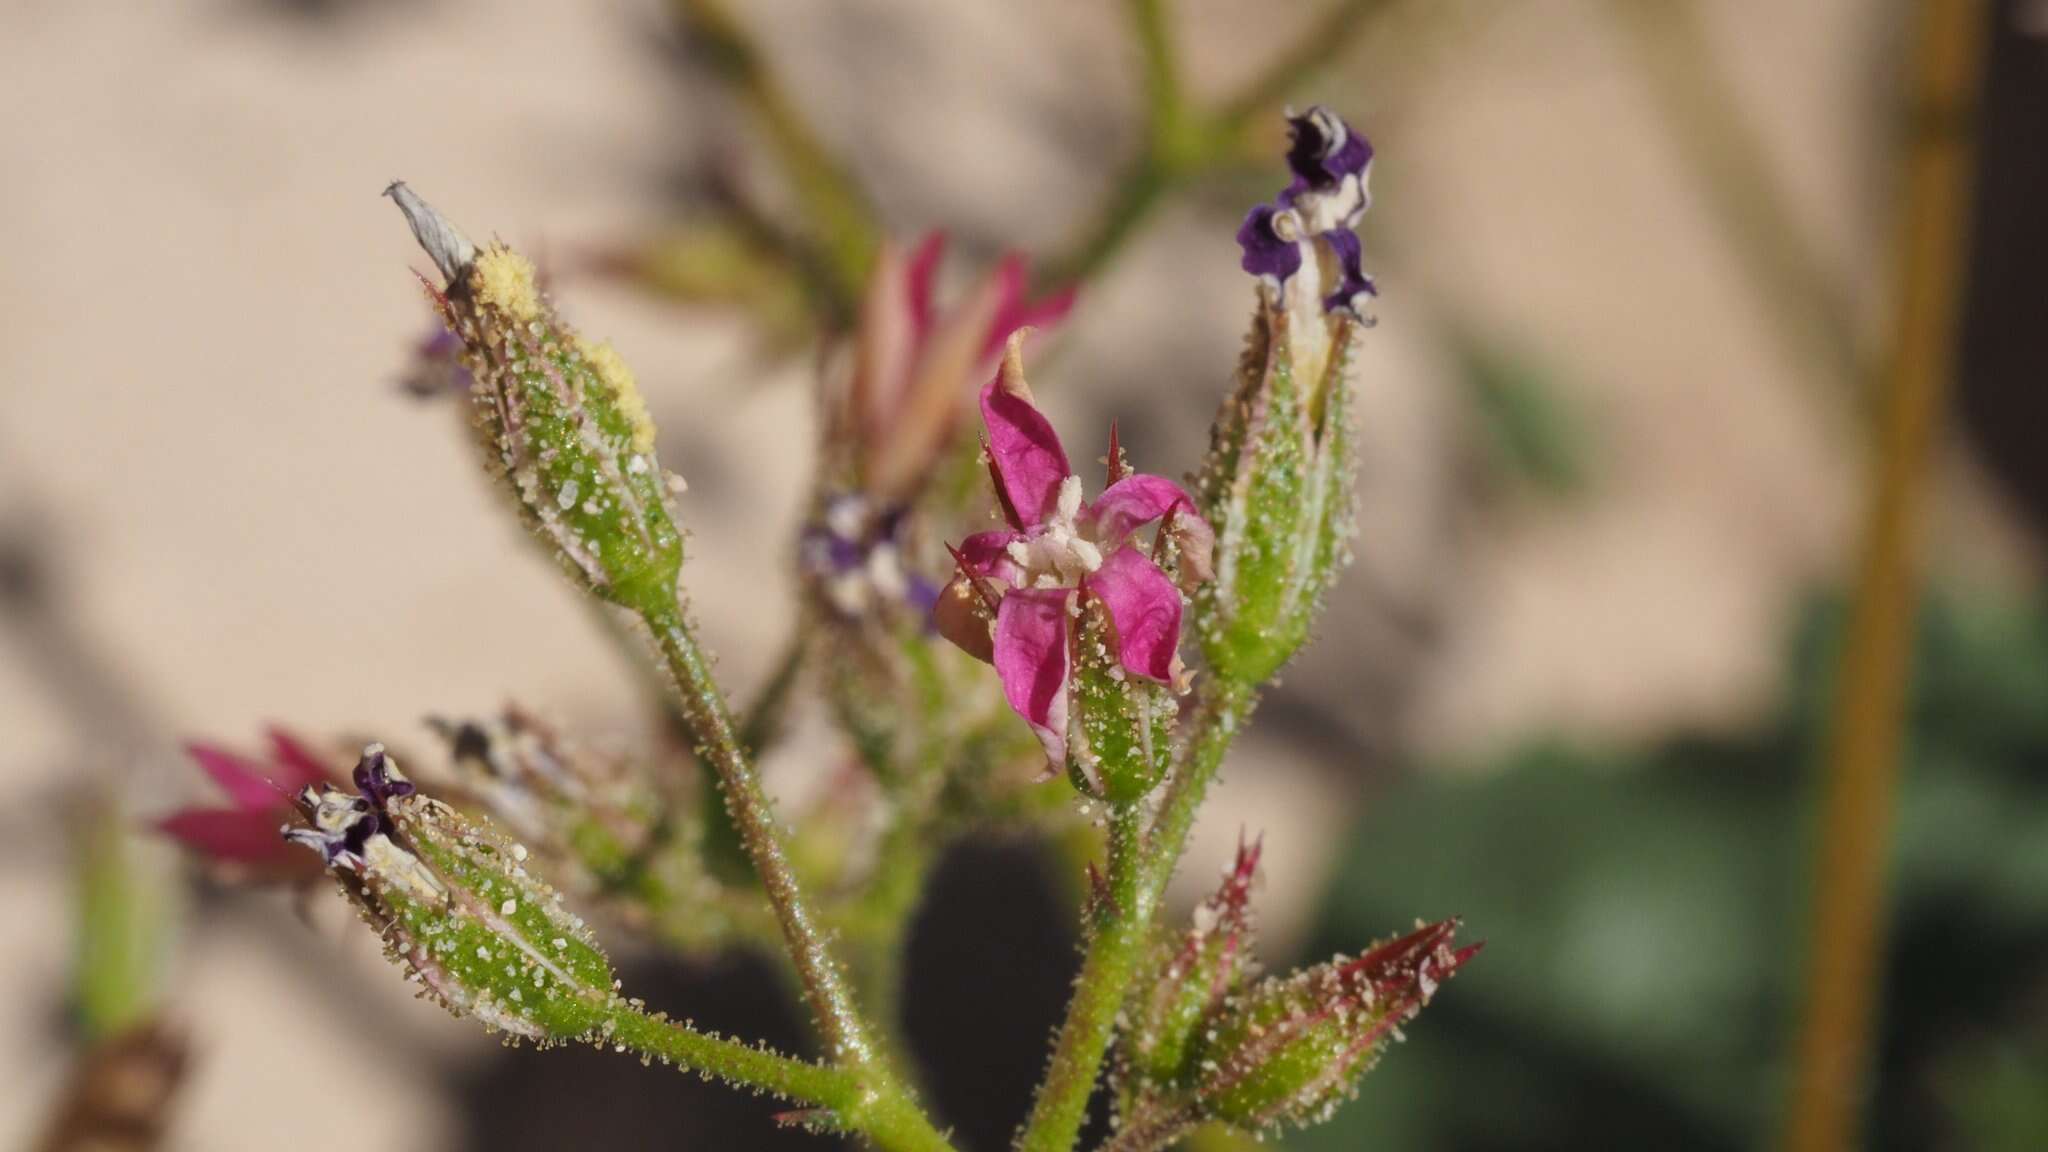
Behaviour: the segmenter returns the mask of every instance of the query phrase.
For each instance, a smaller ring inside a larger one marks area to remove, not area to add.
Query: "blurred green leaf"
[[[1478,422],[1489,460],[1499,472],[1548,496],[1566,497],[1582,494],[1591,484],[1593,443],[1587,419],[1535,361],[1513,348],[1466,330],[1453,335],[1451,345],[1466,392]]]
[[[1776,1129],[1790,1006],[1800,971],[1810,814],[1807,775],[1819,740],[1842,615],[1838,598],[1817,598],[1792,628],[1785,708],[1745,734],[1673,735],[1640,750],[1601,749],[1561,736],[1532,741],[1491,763],[1409,777],[1370,801],[1334,877],[1312,955],[1358,944],[1421,917],[1459,914],[1489,949],[1365,1084],[1360,1102],[1289,1143],[1301,1149],[1574,1148],[1738,1149],[1769,1141]],[[1895,882],[1884,1033],[1871,1128],[1874,1148],[1993,1147],[1965,1137],[1984,1116],[2031,1123],[1994,1082],[1959,1089],[1935,1074],[1953,1053],[2027,1035],[2026,1005],[2048,995],[2048,677],[2048,618],[2038,606],[1936,596],[1924,611],[1912,699],[1910,751],[1894,839]],[[2012,1078],[2013,1070],[1984,1063],[1985,1076]]]

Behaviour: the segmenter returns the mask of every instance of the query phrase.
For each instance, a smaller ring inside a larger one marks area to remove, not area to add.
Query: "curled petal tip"
[[[405,217],[416,240],[433,261],[447,283],[455,283],[476,259],[476,248],[450,221],[419,196],[403,180],[388,184],[383,194],[393,200]]]

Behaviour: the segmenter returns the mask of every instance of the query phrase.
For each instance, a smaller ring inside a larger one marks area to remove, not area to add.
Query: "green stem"
[[[1216,676],[1206,681],[1193,718],[1194,731],[1180,770],[1172,777],[1147,840],[1148,883],[1159,892],[1163,892],[1180,857],[1205,794],[1219,771],[1226,753],[1256,704],[1256,692],[1252,687]]]
[[[1325,66],[1352,42],[1366,18],[1389,6],[1392,0],[1343,0],[1251,82],[1213,113],[1204,111],[1188,98],[1182,82],[1162,0],[1129,0],[1130,19],[1142,53],[1147,121],[1142,149],[1111,194],[1099,216],[1069,252],[1048,264],[1042,280],[1053,287],[1083,282],[1105,266],[1165,198],[1201,176],[1230,164],[1242,152],[1241,144],[1256,118],[1278,104],[1310,73]]]
[[[1391,6],[1393,0],[1341,0],[1258,75],[1219,109],[1214,119],[1218,131],[1233,139],[1248,129],[1252,122],[1281,103],[1309,76],[1329,66],[1351,43],[1366,19]]]
[[[858,1077],[859,1099],[831,1106],[838,1120],[893,1152],[949,1149],[949,1145],[903,1088],[902,1082],[875,1045],[853,999],[844,970],[833,956],[817,918],[802,893],[782,840],[770,800],[742,744],[727,705],[677,601],[671,598],[638,609],[675,683],[701,759],[717,772],[729,814],[756,869],[782,931],[787,954],[835,1062]]]
[[[1018,1152],[1069,1152],[1075,1143],[1121,1007],[1143,955],[1152,922],[1210,783],[1215,779],[1227,751],[1255,703],[1256,692],[1248,686],[1214,677],[1206,682],[1192,722],[1194,731],[1149,832],[1142,831],[1143,811],[1136,805],[1113,808],[1109,840],[1108,897],[1097,911],[1074,995],[1032,1114],[1016,1145]]]
[[[764,1091],[794,1103],[824,1110],[830,1115],[818,1117],[821,1127],[860,1133],[884,1152],[953,1152],[950,1143],[927,1122],[913,1103],[896,1091],[877,1091],[872,1078],[856,1070],[815,1064],[700,1031],[620,1002],[607,1021],[610,1028],[605,1042],[690,1070],[713,1074],[741,1086]]]
[[[808,1062],[734,1040],[698,1031],[691,1026],[646,1013],[621,1000],[608,1018],[607,1043],[675,1064],[683,1070],[706,1072],[745,1087],[764,1091],[791,1102],[836,1110],[856,1103],[863,1092],[861,1076],[851,1070]]]
[[[1157,894],[1145,881],[1143,814],[1141,804],[1115,805],[1110,810],[1107,887],[1092,910],[1088,947],[1045,1079],[1038,1090],[1031,1115],[1016,1144],[1017,1152],[1069,1152],[1077,1140],[1128,987],[1142,961]]]
[[[767,795],[737,733],[728,706],[679,607],[672,601],[643,609],[641,614],[676,685],[700,759],[716,772],[728,812],[776,914],[790,956],[835,1062],[864,1067],[875,1063],[875,1054],[840,967],[832,956],[816,917],[800,890]]]
[[[675,5],[701,43],[711,64],[750,107],[782,164],[808,224],[816,234],[838,304],[848,310],[865,295],[866,283],[880,244],[879,227],[866,196],[812,129],[803,112],[776,80],[751,38],[724,0],[678,0]]]

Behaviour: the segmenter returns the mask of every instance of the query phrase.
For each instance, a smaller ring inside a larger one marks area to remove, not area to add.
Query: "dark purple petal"
[[[1359,296],[1377,296],[1376,285],[1362,270],[1362,248],[1359,236],[1347,229],[1336,229],[1322,234],[1320,239],[1329,244],[1338,261],[1339,269],[1338,281],[1330,294],[1324,299],[1324,310],[1359,312]]]
[[[353,781],[359,793],[380,810],[392,799],[412,795],[416,790],[412,782],[391,775],[389,759],[380,744],[366,748],[353,773]]]
[[[1119,661],[1128,671],[1156,682],[1171,683],[1175,678],[1182,612],[1181,594],[1171,579],[1143,554],[1128,546],[1111,554],[1087,581],[1088,590],[1102,601],[1109,613],[1116,632]]]
[[[1017,515],[1020,529],[1043,523],[1054,510],[1060,485],[1072,472],[1055,429],[1037,408],[1022,374],[1018,334],[1014,334],[998,374],[981,391],[980,404],[988,430],[988,453],[1007,508]]]
[[[1192,501],[1179,485],[1163,477],[1147,474],[1131,474],[1113,484],[1082,513],[1082,521],[1092,527],[1094,541],[1106,552],[1120,548],[1132,533],[1144,525],[1160,519],[1171,509],[1182,507],[1181,515],[1194,516]]]
[[[1278,235],[1274,228],[1274,219],[1281,210],[1270,204],[1261,204],[1250,210],[1236,235],[1242,252],[1241,266],[1244,271],[1260,277],[1269,277],[1283,283],[1300,269],[1302,258],[1299,245]]]
[[[1068,661],[1067,648],[1068,605],[1073,593],[1067,589],[1015,590],[1005,595],[998,609],[994,640],[994,663],[1010,706],[1027,721],[1040,741],[1052,766],[1063,769],[1066,758]]]
[[[1374,156],[1370,142],[1325,106],[1316,105],[1302,115],[1289,117],[1291,143],[1286,160],[1294,176],[1294,182],[1282,196],[1282,202],[1290,204],[1301,191],[1334,187],[1349,175],[1362,179]]]

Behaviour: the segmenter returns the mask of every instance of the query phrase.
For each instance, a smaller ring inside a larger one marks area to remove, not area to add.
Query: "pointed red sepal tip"
[[[436,307],[443,310],[447,308],[448,303],[446,291],[430,277],[416,269],[410,269],[423,287]]]
[[[974,575],[967,558],[960,549],[948,541],[945,546],[949,554],[954,561],[958,575],[976,594],[992,616],[999,609],[999,599]]]
[[[1450,941],[1462,923],[1460,918],[1452,918],[1424,926],[1406,935],[1373,947],[1353,960],[1339,967],[1339,974],[1347,978],[1362,975],[1369,979],[1382,980],[1404,969],[1413,967]]]
[[[1118,424],[1113,420],[1110,432],[1108,453],[1106,459],[1106,487],[1114,485],[1128,475],[1129,470],[1124,460],[1120,442]]]
[[[1219,894],[1225,904],[1235,911],[1248,904],[1251,889],[1263,851],[1263,835],[1247,842],[1241,830],[1239,843],[1234,863]]]

